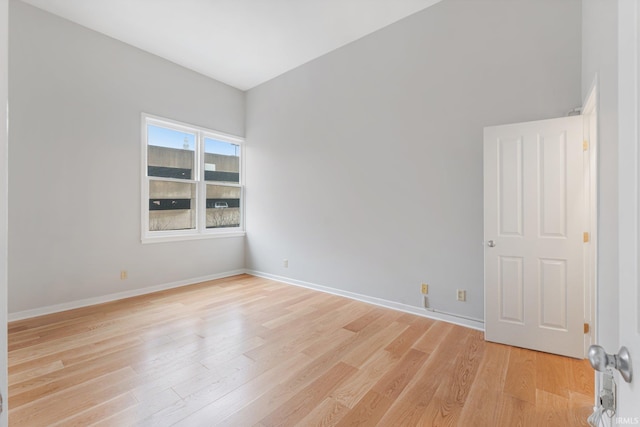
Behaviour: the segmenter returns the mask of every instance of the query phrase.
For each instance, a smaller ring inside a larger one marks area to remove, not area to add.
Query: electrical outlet
[[[284,268],[288,268],[289,264],[289,263],[288,259],[283,259],[283,266]]]
[[[128,278],[128,274],[127,270],[121,270],[120,275],[120,279],[122,280],[126,280]]]
[[[421,293],[424,294],[428,294],[428,284],[424,283],[422,283],[421,286]]]
[[[462,301],[462,302],[466,301],[466,290],[457,289],[457,297],[456,295],[457,301]]]

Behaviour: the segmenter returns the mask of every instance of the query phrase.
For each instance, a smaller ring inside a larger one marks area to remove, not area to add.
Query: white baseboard
[[[179,287],[185,286],[246,273],[244,269],[240,269],[222,273],[188,279],[127,291],[91,298],[79,300],[33,309],[21,311],[13,313],[9,313],[8,318],[9,322],[26,319],[59,312],[105,303],[127,298],[151,293]]]
[[[251,275],[270,279],[284,283],[345,297],[363,302],[420,316],[435,319],[478,330],[484,331],[484,324],[482,320],[463,317],[452,314],[426,310],[418,307],[329,287],[276,275],[253,270],[240,269],[222,273],[188,279],[96,297],[11,313],[8,316],[8,321],[11,322],[74,309],[90,306],[165,290],[233,276],[246,273]]]
[[[310,289],[345,297],[363,302],[380,306],[420,316],[443,321],[477,330],[484,331],[484,321],[448,313],[438,312],[387,300],[347,291],[280,276],[253,270],[245,270],[245,273],[256,276]]]

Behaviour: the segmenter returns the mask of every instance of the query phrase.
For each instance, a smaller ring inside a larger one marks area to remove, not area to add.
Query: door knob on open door
[[[620,372],[624,380],[628,383],[630,383],[632,379],[632,369],[631,358],[628,349],[623,346],[616,355],[606,353],[604,349],[598,345],[590,345],[588,352],[588,358],[592,367],[598,371],[604,371],[609,368],[615,368]]]
[[[495,247],[496,245],[495,241],[493,240],[489,240],[487,243],[488,246],[491,247]]]

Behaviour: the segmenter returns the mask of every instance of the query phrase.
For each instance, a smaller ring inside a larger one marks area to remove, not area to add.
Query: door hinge
[[[583,151],[587,151],[589,147],[589,142],[586,140],[584,140],[583,143]]]
[[[583,327],[584,329],[584,334],[588,334],[590,331],[590,327],[589,323],[584,323]]]
[[[583,242],[585,242],[585,243],[590,241],[590,239],[589,232],[584,232],[583,235]]]

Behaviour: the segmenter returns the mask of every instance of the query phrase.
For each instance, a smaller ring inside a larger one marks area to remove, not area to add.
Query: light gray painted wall
[[[4,402],[8,401],[8,396],[7,323],[7,262],[8,232],[7,228],[8,206],[8,196],[7,192],[8,184],[7,162],[8,146],[7,123],[8,79],[8,0],[0,0],[0,389]],[[8,426],[8,413],[5,402],[0,418],[0,426]]]
[[[420,282],[429,282],[431,303],[438,309],[483,319],[483,247],[482,142],[484,126],[564,116],[571,109],[581,104],[581,1],[481,1],[446,0],[247,92],[247,268],[258,271],[420,307]],[[467,303],[455,302],[455,288],[467,289]],[[289,269],[283,268],[282,258],[289,259]]]
[[[9,185],[9,313],[16,312],[227,272],[244,268],[244,238],[231,238],[141,245],[140,238],[141,111],[237,135],[244,135],[244,93],[137,49],[17,1],[10,0],[10,88],[11,111]],[[128,269],[129,279],[121,281],[119,272]]]
[[[597,79],[599,101],[598,132],[598,165],[599,169],[598,184],[599,188],[598,239],[599,244],[598,259],[598,342],[610,351],[618,351],[618,330],[617,317],[610,314],[618,312],[618,142],[618,9],[616,1],[602,0],[582,0],[582,93],[583,99],[587,97]]]

